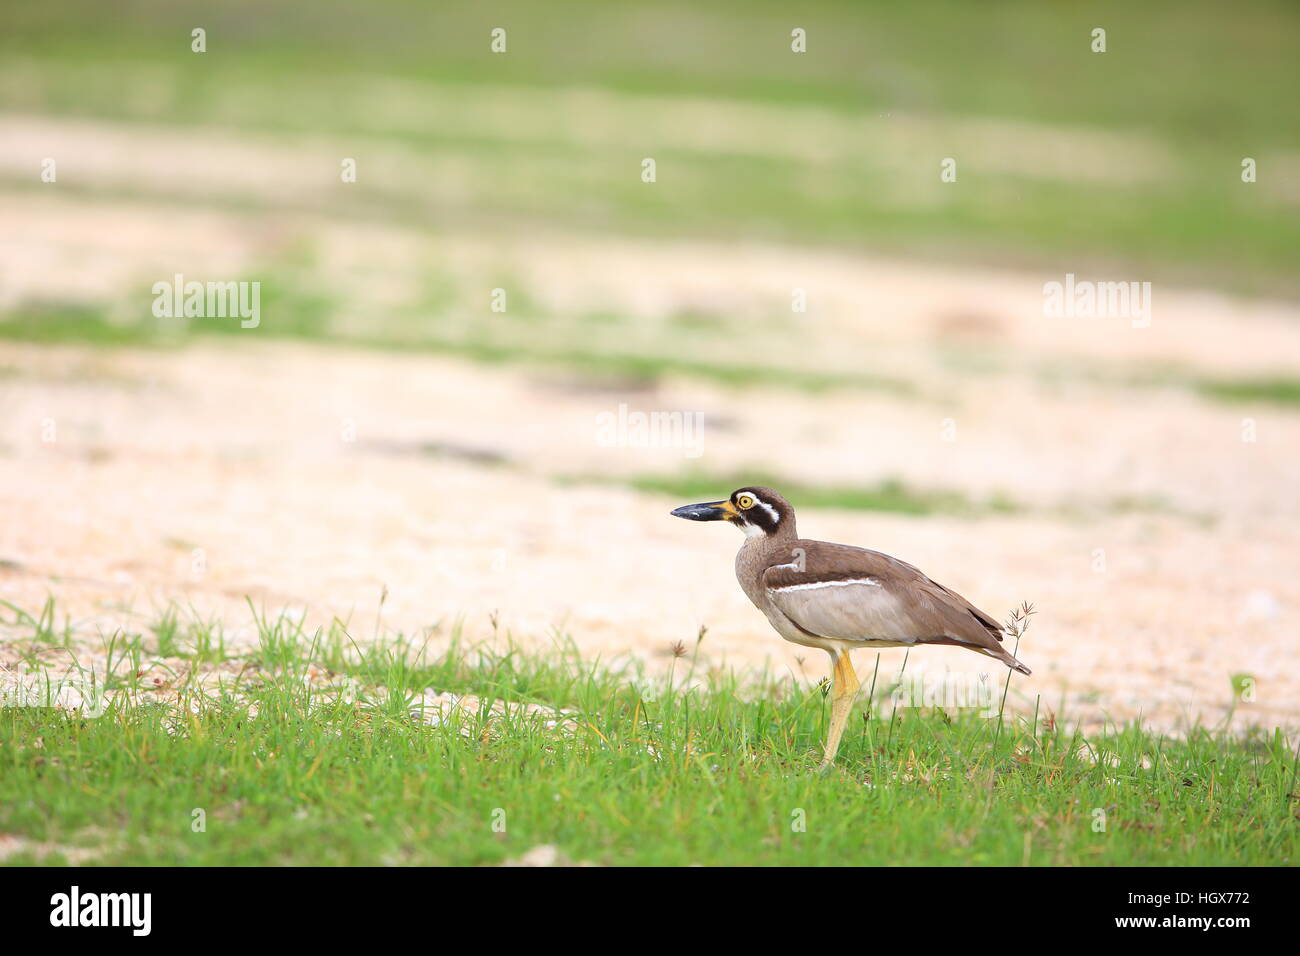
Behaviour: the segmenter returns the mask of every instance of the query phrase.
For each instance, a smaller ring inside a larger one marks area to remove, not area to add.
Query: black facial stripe
[[[756,504],[742,514],[746,522],[759,527],[769,534],[773,533],[779,523],[779,513],[771,506],[766,506],[757,498]]]

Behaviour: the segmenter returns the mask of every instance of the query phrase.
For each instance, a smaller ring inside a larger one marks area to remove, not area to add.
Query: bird
[[[738,489],[726,499],[687,505],[672,510],[671,516],[696,521],[728,521],[742,530],[746,537],[735,558],[735,574],[743,591],[781,637],[793,643],[826,651],[832,659],[832,712],[819,771],[825,771],[835,760],[844,727],[860,685],[851,663],[850,652],[863,647],[910,647],[933,644],[958,646],[984,654],[1027,676],[1032,671],[1000,646],[1004,630],[995,619],[953,591],[936,582],[912,565],[878,551],[798,537],[794,507],[780,494],[769,487],[751,486]]]

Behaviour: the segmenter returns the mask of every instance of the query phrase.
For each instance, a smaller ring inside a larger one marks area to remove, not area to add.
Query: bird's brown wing
[[[957,643],[981,650],[1001,659],[1010,656],[1000,649],[1001,629],[994,620],[954,592],[931,580],[914,566],[879,552],[822,542],[800,540],[792,562],[769,567],[762,576],[769,598],[793,623],[813,635],[848,641],[886,641],[904,644],[927,643]]]

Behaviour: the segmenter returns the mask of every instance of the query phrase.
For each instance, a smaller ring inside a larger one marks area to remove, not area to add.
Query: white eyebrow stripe
[[[755,497],[756,506],[762,507],[772,519],[774,525],[779,523],[779,515],[770,505]]]
[[[882,587],[881,582],[873,577],[804,583],[769,588],[774,591],[793,591],[854,585],[864,585],[876,587]]]

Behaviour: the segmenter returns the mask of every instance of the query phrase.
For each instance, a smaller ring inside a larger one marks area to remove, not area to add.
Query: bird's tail
[[[1004,663],[1011,669],[1027,676],[1033,672],[1025,665],[1019,661],[1011,654],[1003,649],[999,647],[991,649],[991,654]]]

